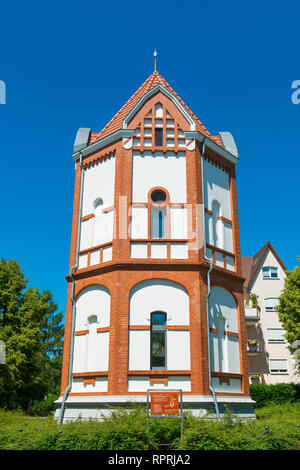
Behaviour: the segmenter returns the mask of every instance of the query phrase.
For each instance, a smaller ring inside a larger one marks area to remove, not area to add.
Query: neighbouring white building
[[[269,241],[268,241],[254,257],[242,257],[243,274],[245,278],[245,313],[247,329],[247,348],[248,354],[250,383],[264,383],[268,384],[283,383],[298,383],[300,378],[295,367],[295,361],[289,350],[284,336],[284,332],[275,307],[280,303],[278,299],[283,289],[287,269]],[[259,309],[252,308],[251,295],[255,294]]]

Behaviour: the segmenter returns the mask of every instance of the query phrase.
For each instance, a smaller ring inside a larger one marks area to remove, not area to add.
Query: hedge
[[[267,405],[272,403],[281,405],[287,403],[292,403],[298,400],[300,396],[300,384],[291,384],[281,383],[279,384],[254,384],[250,385],[250,395],[252,399],[256,402],[255,408],[260,408]]]

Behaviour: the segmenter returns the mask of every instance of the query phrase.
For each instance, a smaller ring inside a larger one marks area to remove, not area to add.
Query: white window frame
[[[274,328],[270,327],[272,328],[267,328],[266,333],[267,331],[267,338],[268,344],[286,344],[286,341],[283,335],[284,335],[285,331],[281,328],[277,328],[277,327]],[[278,330],[282,331],[282,339],[272,339],[272,335],[271,330]]]
[[[275,297],[269,297],[264,299],[264,308],[265,312],[277,312],[276,308],[275,307],[280,304],[278,300],[278,304],[276,305],[273,307],[266,306],[266,300],[273,299],[279,300],[277,299],[279,298]]]
[[[289,375],[289,368],[288,359],[286,358],[269,358],[269,371],[271,375]],[[281,370],[276,371],[276,368],[275,371],[271,371],[271,361],[286,361],[286,369],[285,371]]]
[[[262,278],[265,280],[270,280],[279,279],[279,272],[278,267],[274,266],[263,266],[262,269]],[[276,268],[276,272],[277,276],[275,277],[274,275],[272,278],[271,273],[272,268],[274,271]],[[265,270],[268,269],[267,275],[264,275],[264,270]]]

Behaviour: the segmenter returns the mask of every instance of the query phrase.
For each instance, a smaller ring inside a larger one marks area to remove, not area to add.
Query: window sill
[[[289,375],[289,372],[270,372],[270,375]]]

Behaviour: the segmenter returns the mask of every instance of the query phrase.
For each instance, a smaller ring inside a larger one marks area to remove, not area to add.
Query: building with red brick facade
[[[242,416],[253,417],[253,402],[249,397],[248,364],[239,232],[235,167],[238,161],[237,148],[230,132],[220,132],[216,137],[210,133],[159,73],[155,70],[100,133],[80,128],[74,143],[75,186],[66,314],[61,396],[57,402],[56,416],[60,421],[81,418],[100,418],[108,409],[107,405],[128,407],[130,402],[146,402],[147,390],[182,389],[184,407],[198,416],[211,409],[220,417],[226,405]]]

